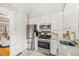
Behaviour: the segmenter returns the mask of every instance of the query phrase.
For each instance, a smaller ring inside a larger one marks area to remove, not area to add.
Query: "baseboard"
[[[21,52],[16,55],[18,56],[22,54],[23,53]]]
[[[16,56],[20,56],[24,50],[26,50],[28,48],[24,48],[26,49],[23,49],[23,51],[17,54]]]

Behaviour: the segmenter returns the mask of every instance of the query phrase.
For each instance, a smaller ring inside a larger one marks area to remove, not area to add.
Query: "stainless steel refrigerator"
[[[29,49],[34,49],[34,45],[35,47],[34,42],[34,31],[36,28],[36,26],[32,24],[33,25],[27,25],[27,44]]]

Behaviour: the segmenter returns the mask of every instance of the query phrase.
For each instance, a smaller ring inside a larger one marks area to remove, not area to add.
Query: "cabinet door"
[[[34,22],[38,25],[37,26],[38,31],[40,27],[38,27],[42,24],[44,24],[44,17],[43,16],[39,16],[36,18],[36,22]]]
[[[68,5],[67,3],[64,11],[64,31],[65,30],[67,30],[65,28],[67,27],[71,28],[68,30],[73,31],[78,31],[78,21],[77,8],[77,4],[73,3],[74,4],[70,3]]]
[[[29,19],[29,24],[35,24],[36,18],[34,17]]]
[[[58,31],[63,31],[63,12],[59,12],[58,14],[57,21],[57,25]]]
[[[47,24],[51,24],[50,19],[50,14],[46,15],[44,17],[44,23]]]
[[[57,31],[57,15],[55,14],[51,14],[50,20],[51,18],[50,22],[51,20],[51,30],[53,31]]]

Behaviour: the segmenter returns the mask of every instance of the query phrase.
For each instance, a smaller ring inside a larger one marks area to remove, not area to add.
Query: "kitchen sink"
[[[74,43],[76,42],[70,41],[64,41],[60,40],[60,43],[64,45],[73,46],[77,45]]]

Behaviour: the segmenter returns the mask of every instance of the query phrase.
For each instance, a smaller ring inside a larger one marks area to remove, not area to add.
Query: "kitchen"
[[[33,34],[32,35],[35,35],[31,37],[33,38],[30,38],[30,41],[28,37],[27,40],[28,44],[27,42],[28,49],[35,50],[36,50],[45,54],[49,55],[58,56],[56,55],[60,56],[64,55],[62,56],[75,55],[79,55],[79,53],[77,53],[79,48],[77,47],[78,45],[78,39],[79,41],[78,36],[79,38],[78,33],[79,29],[78,28],[78,21],[77,4],[73,3],[75,4],[69,3],[71,4],[62,3],[64,4],[58,4],[61,9],[57,10],[55,9],[51,12],[46,12],[46,14],[39,15],[42,13],[37,13],[30,16],[29,19],[28,23],[29,27],[32,26],[33,28],[32,27],[30,32],[30,30],[28,31],[27,29],[27,37],[31,35],[29,35],[28,34],[29,32]],[[55,39],[57,38],[60,44],[59,44],[52,39],[56,38]],[[52,38],[50,37],[52,37],[51,33],[53,33],[54,37]],[[43,10],[46,11],[48,10]],[[34,32],[31,32],[32,31]],[[73,52],[74,51],[76,52]]]

